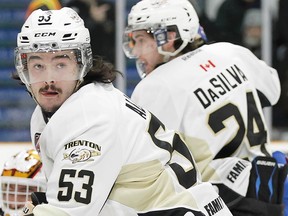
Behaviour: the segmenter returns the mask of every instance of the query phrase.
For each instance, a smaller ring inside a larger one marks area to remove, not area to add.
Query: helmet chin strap
[[[189,41],[185,40],[178,49],[173,51],[173,52],[168,51],[164,51],[162,48],[162,46],[159,46],[158,49],[158,53],[162,54],[165,57],[163,58],[164,62],[165,62],[169,61],[172,56],[176,56],[178,54],[187,46],[188,42]]]
[[[75,88],[73,92],[74,93],[79,90],[79,87],[83,81],[83,77],[80,81],[80,79],[78,80],[77,81]]]
[[[170,55],[163,55],[163,63],[165,63],[169,61],[171,57]]]
[[[163,63],[165,63],[169,61],[172,55],[171,56],[172,53],[171,52],[163,51],[162,46],[159,46],[158,49],[158,53],[162,55],[163,55]]]

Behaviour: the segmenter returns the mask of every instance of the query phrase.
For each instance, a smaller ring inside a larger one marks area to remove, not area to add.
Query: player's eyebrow
[[[43,59],[41,57],[37,56],[29,56],[28,61],[36,59],[36,60],[39,59]]]
[[[145,33],[141,31],[135,31],[132,37],[130,38],[135,39],[136,39],[140,37],[145,37]]]
[[[52,59],[52,60],[66,58],[71,59],[69,55],[65,54],[61,54],[61,55],[54,56]],[[39,59],[37,60],[42,59],[40,56],[35,56],[37,55],[33,56],[30,56],[28,60],[28,61],[36,59],[36,60]]]
[[[60,59],[65,58],[71,59],[69,55],[65,54],[61,54],[61,55],[54,56],[52,59],[52,60],[56,59]]]
[[[136,34],[133,39],[135,40],[136,39],[142,37],[144,37],[144,34],[138,33],[140,34]]]

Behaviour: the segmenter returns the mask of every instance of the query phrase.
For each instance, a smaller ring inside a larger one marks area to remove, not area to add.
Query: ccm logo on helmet
[[[56,34],[56,32],[44,32],[42,33],[35,33],[35,35],[33,36],[38,37],[44,37],[55,36]]]

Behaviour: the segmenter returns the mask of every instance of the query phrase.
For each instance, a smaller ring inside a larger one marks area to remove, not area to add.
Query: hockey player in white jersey
[[[69,8],[48,11],[36,10],[29,16],[18,35],[17,47],[15,51],[15,62],[18,76],[25,85],[37,104],[31,119],[31,137],[36,148],[40,153],[47,181],[46,204],[36,200],[36,207],[29,202],[23,211],[25,215],[43,216],[50,215],[64,216],[126,215],[156,216],[161,215],[227,216],[231,214],[226,205],[210,183],[202,183],[192,156],[181,136],[165,127],[154,115],[134,103],[120,91],[113,87],[112,82],[116,79],[117,72],[112,65],[92,56],[88,29],[84,25],[83,21],[76,12]]]
[[[133,6],[128,16],[128,22],[123,41],[123,48],[127,57],[136,59],[137,69],[142,79],[132,94],[132,100],[138,104],[154,113],[167,127],[175,129],[183,134],[201,171],[204,181],[209,181],[218,187],[220,194],[234,215],[282,215],[282,202],[283,178],[287,168],[280,172],[283,176],[277,180],[274,169],[278,170],[276,160],[270,157],[270,151],[267,146],[269,142],[269,136],[261,107],[270,106],[276,103],[280,94],[280,86],[277,72],[262,61],[256,58],[248,49],[228,43],[220,43],[206,44],[207,39],[194,8],[188,0],[143,0]],[[190,145],[190,141],[194,136],[206,142],[194,142]],[[271,182],[275,183],[273,188]]]

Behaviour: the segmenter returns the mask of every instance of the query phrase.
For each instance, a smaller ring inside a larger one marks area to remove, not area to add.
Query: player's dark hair
[[[17,80],[20,85],[24,85],[24,84],[21,80],[17,72],[15,71],[13,71],[11,77],[12,79]]]
[[[201,38],[196,38],[192,43],[188,43],[180,53],[183,54],[187,53],[196,49],[200,47],[205,44],[206,44],[205,40],[204,40]],[[183,42],[181,39],[178,39],[174,41],[174,48],[177,49],[180,47]]]
[[[83,87],[83,86],[93,82],[109,83],[113,82],[116,78],[117,74],[123,75],[118,71],[116,70],[113,64],[109,62],[104,60],[101,56],[94,56],[93,61],[93,65],[89,72],[87,74],[83,79],[84,79],[79,88]]]

